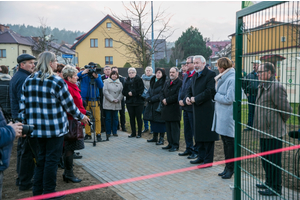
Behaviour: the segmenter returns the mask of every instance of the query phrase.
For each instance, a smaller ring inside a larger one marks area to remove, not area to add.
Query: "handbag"
[[[161,113],[162,106],[162,102],[159,102],[159,104],[156,110],[154,111]]]
[[[69,132],[64,136],[64,140],[71,141],[82,140],[83,138],[83,125],[82,127],[81,122],[74,119],[70,120],[68,120],[69,122]]]

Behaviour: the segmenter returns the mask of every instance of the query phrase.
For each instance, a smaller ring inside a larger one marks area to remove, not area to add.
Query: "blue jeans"
[[[57,137],[53,138],[38,138],[39,150],[37,161],[37,165],[34,172],[33,191],[33,196],[50,193],[55,192],[57,171],[59,161],[62,154],[64,137]]]
[[[193,135],[194,137],[193,128],[193,112],[189,112],[184,110],[183,114],[184,124],[184,134],[186,145],[186,151],[190,153],[195,153],[193,143]]]
[[[117,134],[118,122],[118,110],[105,110],[105,114],[106,116],[105,120],[106,134],[109,134],[110,135],[112,131],[113,134]]]

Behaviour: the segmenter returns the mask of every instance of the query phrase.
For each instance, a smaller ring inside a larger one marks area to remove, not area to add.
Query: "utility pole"
[[[151,58],[152,62],[152,67],[154,73],[155,71],[155,64],[154,49],[154,31],[153,16],[153,1],[151,1],[151,14],[152,30],[152,43],[151,47],[152,59]]]

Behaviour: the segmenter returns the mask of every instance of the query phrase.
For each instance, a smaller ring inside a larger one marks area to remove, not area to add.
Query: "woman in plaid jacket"
[[[34,130],[32,133],[32,137],[38,137],[39,151],[37,162],[37,166],[34,173],[33,192],[33,196],[55,192],[57,168],[63,147],[64,135],[68,133],[68,121],[66,111],[75,118],[86,124],[88,123],[88,117],[81,113],[74,103],[73,99],[64,80],[59,77],[54,75],[53,70],[55,70],[57,66],[57,62],[55,54],[46,50],[40,54],[36,68],[36,72],[28,77],[25,81],[22,87],[22,91],[20,103],[20,111],[19,116],[25,123],[34,125]]]

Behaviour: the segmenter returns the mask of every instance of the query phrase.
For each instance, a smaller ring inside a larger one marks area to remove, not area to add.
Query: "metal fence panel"
[[[236,122],[235,139],[236,157],[254,154],[274,149],[298,145],[300,141],[296,134],[300,135],[300,50],[300,2],[292,1],[290,2],[262,2],[241,11],[237,13],[236,33],[233,37],[233,46],[235,50],[236,78],[236,101],[234,107],[234,117]],[[278,199],[300,199],[300,161],[299,150],[294,150],[246,160],[235,163],[235,186],[234,199],[265,199],[264,192],[269,191],[276,194]],[[265,185],[266,189],[258,188]]]

